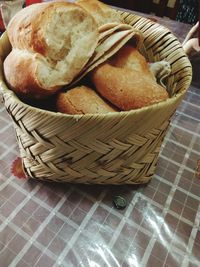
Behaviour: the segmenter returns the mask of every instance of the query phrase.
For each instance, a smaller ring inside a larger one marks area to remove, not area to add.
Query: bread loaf
[[[152,78],[154,80],[156,80],[155,77],[151,71],[147,62],[144,56],[139,52],[137,48],[126,44],[109,60],[112,65],[116,66],[116,67],[129,69],[134,71],[138,71],[142,74],[143,78],[144,76],[148,76]]]
[[[64,113],[71,114],[102,114],[110,112],[114,112],[118,109],[115,109],[105,102],[95,91],[88,87],[84,86],[80,86],[72,89],[66,92],[64,92],[58,93],[57,99],[56,101],[57,111]]]
[[[153,75],[149,69],[148,64],[145,60],[143,56],[138,53],[135,49],[128,46],[124,46],[116,55],[114,55],[110,62],[106,62],[99,66],[91,73],[91,77],[94,84],[98,92],[109,101],[120,109],[123,110],[128,110],[135,109],[150,105],[167,99],[168,95],[167,91],[162,87],[158,85]]]
[[[98,25],[99,26],[101,26],[108,23],[123,23],[123,20],[119,13],[115,10],[111,8],[107,5],[97,0],[80,0],[76,2],[78,4],[87,10],[94,18]]]
[[[98,28],[96,22],[90,14],[80,6],[72,3],[62,2],[48,2],[29,6],[18,12],[10,22],[7,29],[8,36],[13,49],[4,62],[4,70],[5,78],[9,86],[18,94],[26,95],[29,97],[41,98],[54,93],[64,85],[69,84],[73,79],[82,69],[92,55],[98,42]]]

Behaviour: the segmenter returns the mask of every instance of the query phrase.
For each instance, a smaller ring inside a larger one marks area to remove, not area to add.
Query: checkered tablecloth
[[[1,102],[0,107],[0,266],[36,267],[64,266],[68,267],[81,266],[85,267],[90,266],[152,266],[199,266],[200,254],[200,181],[197,173],[200,156],[200,89],[191,86],[186,96],[173,118],[162,148],[156,173],[150,183],[145,186],[98,186],[45,183],[29,179],[20,178],[13,174],[13,162],[19,157],[19,153],[11,120]],[[112,201],[115,194],[125,197],[128,203],[125,210],[120,211],[115,208]]]

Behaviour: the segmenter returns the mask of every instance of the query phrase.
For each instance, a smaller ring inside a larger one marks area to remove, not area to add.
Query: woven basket
[[[166,132],[170,118],[180,103],[191,81],[191,65],[178,40],[172,35],[170,31],[156,23],[142,17],[124,12],[120,12],[127,23],[142,31],[145,37],[144,44],[146,48],[146,56],[149,61],[153,62],[165,59],[171,64],[172,72],[167,81],[167,87],[173,96],[166,101],[140,109],[127,112],[119,112],[100,115],[67,115],[48,111],[32,107],[20,101],[14,93],[6,87],[3,78],[2,63],[1,66],[1,86],[6,109],[12,117],[16,133],[21,156],[26,174],[30,177],[42,180],[76,183],[113,184],[136,184],[147,183],[154,174],[160,147]],[[2,62],[10,50],[10,44],[5,33],[0,40],[0,54]]]

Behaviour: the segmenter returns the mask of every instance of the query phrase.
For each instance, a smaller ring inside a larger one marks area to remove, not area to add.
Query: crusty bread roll
[[[149,76],[150,77],[163,87],[165,87],[164,83],[164,79],[170,75],[171,71],[171,67],[169,63],[169,62],[163,60],[152,63],[148,63],[143,55],[134,47],[126,44],[125,46],[124,46],[109,60],[111,64],[112,64],[117,67],[126,68],[130,68],[128,69],[139,71],[145,75]]]
[[[62,2],[48,2],[29,6],[18,12],[10,22],[7,29],[8,36],[13,49],[4,62],[4,72],[6,80],[10,87],[18,94],[26,95],[29,97],[41,98],[54,93],[64,85],[69,84],[73,79],[82,69],[92,55],[97,45],[99,36],[97,24],[91,15],[84,9],[80,6],[72,3]]]
[[[132,70],[141,72],[142,74],[143,75],[152,77],[152,79],[156,80],[155,77],[151,71],[147,62],[145,58],[138,50],[138,49],[130,45],[125,44],[110,60],[110,63],[116,67],[125,68]]]
[[[93,82],[98,92],[109,101],[120,109],[123,110],[128,110],[135,109],[150,105],[167,99],[168,95],[167,91],[156,82],[155,78],[149,69],[148,63],[146,61],[143,56],[138,53],[135,49],[128,46],[124,46],[109,62],[106,62],[99,66],[94,70],[92,71],[91,76]]]
[[[95,91],[88,87],[84,86],[79,86],[81,87],[76,87],[66,92],[62,92],[58,93],[57,99],[56,101],[57,111],[68,114],[99,114],[118,111],[112,107],[103,100]]]
[[[40,73],[42,66],[43,57],[38,53],[34,54],[24,50],[17,49],[13,49],[9,55],[4,62],[4,72],[6,80],[9,85],[17,95],[30,99],[33,98],[39,99],[44,97],[49,96],[57,91],[61,86],[46,86],[42,79],[42,73]],[[43,69],[44,67],[44,71],[46,67],[44,64]],[[48,77],[45,78],[48,79]]]
[[[111,8],[107,5],[97,0],[80,0],[76,2],[78,4],[87,10],[94,18],[99,26],[101,26],[108,23],[123,23],[123,20],[120,14],[115,10]]]

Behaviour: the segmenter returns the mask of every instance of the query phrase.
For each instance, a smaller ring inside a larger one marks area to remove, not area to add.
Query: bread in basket
[[[102,114],[69,115],[49,111],[34,107],[24,103],[6,85],[4,78],[2,65],[11,48],[6,32],[1,38],[0,43],[1,69],[0,78],[5,106],[12,119],[16,132],[17,140],[25,172],[28,176],[36,179],[61,182],[103,184],[136,184],[147,183],[152,177],[155,172],[159,151],[172,115],[183,98],[191,80],[191,65],[178,40],[168,29],[148,19],[125,12],[117,11],[126,23],[141,31],[144,36],[145,56],[149,62],[165,60],[170,63],[172,71],[166,82],[166,86],[171,97],[165,101],[135,110]]]

